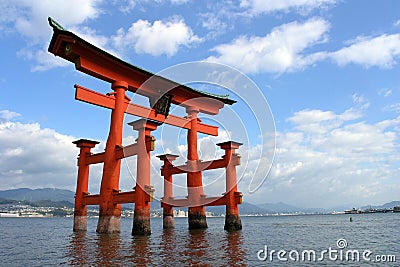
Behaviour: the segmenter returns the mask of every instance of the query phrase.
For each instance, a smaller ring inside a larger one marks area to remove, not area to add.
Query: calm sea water
[[[132,219],[123,218],[121,222],[121,233],[116,235],[100,235],[95,232],[97,219],[89,219],[87,233],[72,233],[72,218],[0,218],[0,266],[48,266],[52,265],[71,266],[231,266],[336,266],[340,265],[359,266],[400,266],[400,213],[393,214],[327,215],[248,217],[241,217],[244,228],[241,232],[228,233],[223,230],[224,218],[208,218],[209,229],[198,231],[188,231],[186,218],[175,218],[176,228],[171,231],[162,231],[162,219],[152,218],[152,235],[148,237],[131,237]],[[340,250],[343,255],[350,249],[357,250],[361,253],[366,250],[370,250],[370,262],[364,260],[352,261],[340,260]],[[265,261],[260,261],[257,256],[264,257],[265,245],[269,255],[272,250],[284,250],[287,254],[282,254],[280,258],[287,258],[287,261],[278,260],[276,251],[272,259],[268,256]],[[376,255],[395,255],[397,263],[380,263],[372,262]],[[339,260],[330,260],[326,253],[323,261],[318,261],[322,251],[330,248],[338,250],[332,257],[337,256]],[[307,259],[303,261],[300,254],[305,250],[314,250],[317,254],[316,262]],[[337,243],[338,239],[345,239],[348,245],[339,250]],[[294,261],[296,254],[293,250],[299,252],[299,261]],[[348,221],[351,215],[353,222]]]

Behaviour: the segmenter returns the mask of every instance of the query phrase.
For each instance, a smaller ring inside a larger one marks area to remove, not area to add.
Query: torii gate
[[[188,153],[188,162],[181,166],[173,166],[172,162],[177,156],[168,154],[158,156],[164,163],[162,174],[164,178],[164,196],[162,200],[163,214],[163,228],[173,228],[173,216],[172,207],[183,206],[189,207],[188,213],[189,229],[207,228],[205,206],[226,205],[225,230],[238,230],[242,228],[238,207],[242,200],[242,195],[237,189],[236,166],[240,164],[240,156],[234,152],[242,144],[230,141],[218,144],[226,153],[222,159],[206,162],[199,161],[197,149],[197,132],[218,136],[218,127],[201,123],[197,116],[199,112],[215,116],[225,104],[231,105],[237,102],[225,96],[214,95],[199,91],[153,74],[123,61],[100,49],[60,26],[57,22],[49,18],[49,23],[53,30],[53,35],[48,50],[55,55],[74,63],[77,70],[110,83],[114,92],[105,95],[76,84],[75,99],[113,110],[111,114],[110,129],[104,153],[91,154],[91,149],[97,145],[96,141],[81,139],[74,142],[80,149],[78,161],[78,174],[75,201],[74,220],[74,231],[85,231],[87,227],[87,205],[99,205],[100,209],[97,232],[102,233],[114,233],[120,231],[121,203],[135,203],[132,235],[150,235],[150,203],[153,199],[153,188],[150,184],[150,152],[154,150],[155,139],[150,133],[163,123],[187,129]],[[221,197],[205,197],[203,189],[201,171],[226,167],[226,190]],[[137,155],[137,176],[135,190],[128,192],[120,192],[119,185],[121,158]],[[130,114],[144,118],[128,124],[138,131],[136,143],[122,148],[122,133],[124,113]],[[100,162],[104,162],[100,194],[89,194],[88,189],[89,166]],[[172,174],[187,173],[188,198],[183,199],[174,199],[172,191]],[[133,104],[126,95],[126,91],[138,93],[149,98],[151,104],[150,108]],[[185,107],[188,117],[179,117],[169,113],[170,103]],[[150,78],[154,79],[150,85],[143,86]]]

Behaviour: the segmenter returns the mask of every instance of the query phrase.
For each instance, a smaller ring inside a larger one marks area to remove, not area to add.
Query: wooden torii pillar
[[[53,30],[53,35],[48,50],[55,55],[73,63],[77,70],[109,83],[114,91],[107,95],[76,85],[75,99],[112,110],[109,134],[107,140],[105,152],[91,155],[90,150],[97,142],[88,140],[79,140],[75,143],[80,149],[77,192],[75,207],[76,224],[73,229],[81,230],[87,227],[84,218],[87,205],[100,205],[100,212],[97,231],[101,233],[110,233],[119,232],[120,228],[121,203],[135,203],[134,227],[131,234],[145,235],[150,233],[149,218],[149,202],[152,194],[149,179],[149,151],[154,150],[154,139],[150,139],[150,131],[155,130],[158,123],[164,123],[188,130],[188,160],[186,168],[189,202],[184,202],[189,208],[189,228],[207,228],[204,200],[211,200],[204,197],[202,183],[201,162],[198,157],[197,150],[197,134],[201,133],[218,136],[218,127],[201,123],[197,116],[200,112],[211,115],[216,115],[225,104],[231,105],[237,102],[225,96],[215,95],[199,91],[149,72],[125,62],[89,43],[75,34],[66,30],[49,17],[49,23]],[[136,190],[131,192],[119,192],[119,183],[121,159],[133,155],[138,155],[138,177]],[[147,122],[138,122],[131,125],[140,132],[137,143],[122,148],[122,129],[124,113],[146,118]],[[87,191],[87,176],[89,171],[88,165],[104,162],[100,194],[90,195]],[[148,98],[151,104],[150,108],[130,103],[130,99],[125,95],[126,91],[140,94]],[[170,104],[183,106],[187,110],[188,117],[180,117],[169,113]],[[227,205],[224,196],[223,200],[211,199],[213,205]],[[219,168],[226,167],[225,161],[220,161],[212,168]],[[238,196],[235,192],[235,203],[238,204]],[[144,138],[146,146],[141,145]]]
[[[76,189],[74,211],[74,220],[73,231],[86,231],[87,227],[87,207],[84,203],[83,197],[88,194],[89,176],[89,164],[87,164],[87,157],[91,157],[91,149],[95,147],[100,142],[85,139],[81,139],[73,142],[80,150],[78,161],[78,173]]]
[[[226,191],[224,194],[226,202],[226,209],[225,222],[224,229],[229,231],[232,230],[238,230],[242,229],[242,225],[240,217],[238,208],[238,204],[242,203],[242,195],[238,190],[237,183],[236,166],[240,164],[240,156],[234,152],[243,144],[236,142],[229,141],[227,142],[216,144],[226,151],[223,157],[226,165]],[[237,198],[240,198],[239,202],[238,203]]]
[[[153,195],[154,189],[150,184],[150,151],[154,151],[154,137],[150,135],[151,131],[156,130],[160,123],[144,120],[146,119],[142,119],[128,124],[133,127],[133,129],[138,131],[137,143],[139,146],[138,150],[137,166],[136,185],[135,189],[136,193],[136,199],[134,211],[134,218],[132,230],[132,235],[147,235],[151,234],[150,223],[150,201],[146,200],[148,195]]]
[[[187,177],[188,199],[191,205],[188,209],[188,217],[189,229],[200,229],[207,228],[207,225],[205,211],[205,206],[199,206],[201,197],[204,196],[204,191],[202,181],[202,175],[201,171],[187,172]],[[199,161],[198,150],[198,139],[197,126],[199,122],[197,115],[199,112],[199,110],[195,108],[191,107],[186,109],[186,111],[190,120],[191,125],[191,129],[188,130],[187,137],[187,141],[188,149],[187,156],[188,164],[194,166]]]
[[[156,156],[165,163],[164,164],[161,169],[161,173],[164,177],[164,185],[163,187],[164,191],[164,195],[161,202],[161,205],[163,209],[163,229],[170,229],[174,228],[174,220],[173,205],[170,205],[171,201],[173,201],[173,186],[172,173],[167,170],[174,168],[172,163],[175,159],[179,157],[178,155],[167,154]]]
[[[113,193],[119,191],[120,170],[121,160],[116,157],[116,148],[122,148],[122,135],[124,114],[127,106],[125,103],[126,98],[125,93],[128,87],[127,82],[119,81],[112,84],[112,89],[114,90],[115,102],[115,106],[112,110],[111,117],[110,128],[105,149],[103,171],[101,182],[100,195],[100,203],[99,218],[97,228],[97,232],[102,233],[112,233],[120,231],[121,204],[114,204],[113,199]]]

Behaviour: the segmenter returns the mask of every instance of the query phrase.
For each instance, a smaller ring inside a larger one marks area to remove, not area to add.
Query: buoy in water
[[[350,218],[350,222],[353,222],[353,220],[351,216]]]

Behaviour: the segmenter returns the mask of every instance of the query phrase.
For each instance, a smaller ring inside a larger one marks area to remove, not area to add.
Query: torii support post
[[[125,93],[128,88],[128,83],[121,81],[112,82],[112,88],[114,91],[115,103],[115,107],[112,111],[111,116],[110,130],[106,144],[104,159],[103,172],[100,191],[100,210],[98,223],[96,232],[101,233],[120,233],[121,204],[114,204],[113,197],[114,192],[119,192],[119,184],[121,160],[117,158],[116,152],[118,147],[122,147],[122,135],[124,114],[127,106],[125,102],[126,97]]]
[[[238,191],[237,184],[236,165],[240,164],[239,160],[233,160],[234,157],[239,157],[239,155],[235,154],[235,150],[239,148],[242,144],[237,142],[229,141],[227,142],[216,144],[226,151],[223,157],[227,162],[226,171],[226,191],[225,195],[226,199],[226,212],[224,230],[231,231],[240,230],[242,229],[242,225],[238,209],[238,204],[235,199],[237,194],[242,194]]]
[[[161,172],[164,177],[164,195],[162,200],[163,214],[163,229],[170,229],[174,228],[174,221],[173,206],[168,204],[173,198],[173,191],[172,174],[166,170],[173,166],[172,161],[173,161],[180,156],[170,154],[161,155],[157,156],[161,160],[164,162]]]
[[[87,231],[87,206],[83,204],[83,197],[88,194],[89,165],[86,162],[86,157],[91,155],[91,149],[95,147],[100,142],[85,139],[81,139],[73,142],[80,150],[78,161],[78,173],[76,190],[75,199],[74,214],[74,218],[73,231]]]
[[[201,199],[204,195],[204,191],[202,183],[202,175],[201,171],[197,171],[193,172],[188,172],[187,176],[188,198],[190,205],[188,209],[188,217],[189,229],[204,229],[208,227],[207,224],[205,212],[205,207],[199,205]],[[187,137],[188,149],[188,153],[187,157],[188,161],[188,165],[195,166],[199,160],[197,148],[197,143],[198,139],[197,134],[198,130],[197,128],[199,121],[197,115],[199,110],[194,107],[187,107],[186,111],[190,120],[191,127],[188,131]]]
[[[137,165],[137,169],[136,186],[135,190],[136,194],[136,198],[132,231],[132,235],[142,236],[143,235],[151,235],[150,220],[150,202],[152,198],[154,190],[150,183],[150,151],[154,151],[154,137],[150,135],[151,131],[156,130],[160,123],[143,119],[134,122],[128,123],[133,129],[138,131],[137,146],[138,144]]]

